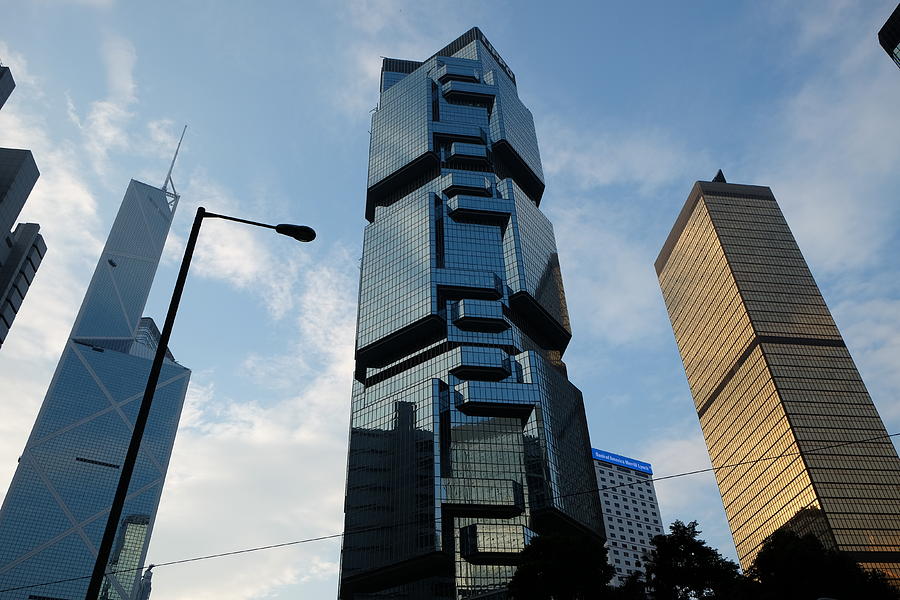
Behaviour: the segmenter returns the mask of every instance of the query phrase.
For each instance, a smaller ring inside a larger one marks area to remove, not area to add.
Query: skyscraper
[[[473,28],[423,62],[387,58],[382,64],[380,101],[372,120],[365,235],[362,261],[340,588],[341,598],[502,598],[520,552],[534,533],[551,530],[601,535],[602,525],[581,393],[568,380],[561,356],[571,336],[552,226],[538,208],[544,186],[532,115],[518,98],[514,74],[479,29]]]
[[[37,586],[44,582],[91,576],[92,569],[148,375],[160,333],[151,319],[141,317],[179,197],[173,193],[132,180],[128,187],[32,431],[0,511],[0,590],[16,589],[3,594],[3,600],[51,599],[80,600],[86,593],[88,578]],[[120,572],[104,582],[101,600],[134,600],[140,589],[141,572],[152,528],[190,374],[169,355],[163,367],[108,568]]]
[[[879,43],[900,69],[900,3],[898,5],[878,33]]]
[[[645,573],[644,556],[649,554],[652,549],[651,541],[654,536],[663,534],[662,520],[656,498],[652,477],[651,464],[601,450],[591,449],[603,509],[607,539],[608,561],[616,569],[611,585],[621,585],[627,577],[635,572]]]
[[[900,574],[900,460],[829,311],[769,187],[728,184],[720,171],[712,182],[696,182],[656,262],[656,269],[713,466],[742,567],[748,569],[765,539],[782,526],[817,535],[826,546],[845,552],[863,567],[880,569],[897,583]]]
[[[31,152],[27,150],[0,148],[0,238],[0,326],[0,348],[4,342],[47,249],[39,230],[39,225],[34,223],[23,223],[13,226],[39,176],[38,170]],[[16,86],[9,68],[0,64],[0,109]]]

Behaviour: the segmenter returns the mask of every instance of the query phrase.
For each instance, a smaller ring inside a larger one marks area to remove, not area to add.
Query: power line
[[[601,489],[609,490],[621,487],[627,487],[645,481],[661,481],[685,476],[717,471],[718,470],[733,468],[765,461],[770,461],[789,456],[797,456],[803,454],[814,454],[821,453],[822,451],[855,444],[872,442],[878,440],[886,440],[900,435],[900,432],[890,434],[886,434],[863,439],[837,443],[802,452],[801,451],[785,452],[776,456],[765,457],[724,465],[717,467],[712,467],[652,478],[638,482],[619,484],[612,486],[607,486]],[[583,494],[588,492],[577,492],[569,495]]]
[[[356,534],[385,529],[391,529],[415,524],[419,521],[409,521],[409,522],[367,527],[321,536],[212,554],[118,570],[108,571],[107,575],[139,571],[149,566],[158,567],[182,564],[273,549],[338,538],[348,534]],[[629,483],[624,483],[554,496],[553,499],[559,499],[625,487],[651,481],[660,481],[732,468],[801,454],[800,450],[720,466],[712,467],[645,479]],[[889,439],[900,435],[900,432],[833,444],[803,452],[807,454],[821,453],[822,451],[850,445]],[[4,589],[0,590],[0,594],[10,592],[81,580],[90,579],[91,575],[81,576]]]

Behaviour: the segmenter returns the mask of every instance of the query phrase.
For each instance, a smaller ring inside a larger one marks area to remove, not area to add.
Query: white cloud
[[[557,116],[538,120],[537,124],[545,173],[551,190],[566,189],[587,190],[605,186],[624,185],[635,187],[643,195],[648,195],[667,183],[684,180],[685,174],[695,172],[695,166],[704,161],[703,153],[676,141],[670,133],[660,129],[633,129],[622,131],[611,125],[576,126],[576,122],[589,123],[590,119],[564,119]]]
[[[211,218],[205,220],[201,231],[202,243],[197,244],[192,267],[199,275],[227,282],[238,288],[260,294],[271,315],[281,319],[294,305],[295,296],[293,289],[297,282],[299,273],[310,261],[308,253],[296,251],[285,238],[274,239],[269,233],[250,227]],[[183,190],[179,214],[194,214],[198,206],[203,206],[212,212],[230,215],[242,215],[239,204],[228,189],[209,178],[202,169],[191,174]],[[177,232],[169,236],[174,245],[166,251],[166,259],[174,261],[182,251],[187,232]],[[269,248],[271,243],[288,244],[288,250],[273,251]],[[186,225],[192,221],[182,220]]]
[[[565,207],[553,207],[547,209],[554,222],[573,327],[580,335],[588,334],[602,338],[604,344],[636,343],[659,331],[663,323],[647,316],[659,312],[661,304],[657,280],[652,265],[655,255],[653,247],[634,230],[628,211],[610,204],[567,198]]]
[[[142,140],[142,144],[152,156],[171,159],[178,145],[180,134],[180,130],[173,120],[164,118],[151,121],[147,124],[147,134]]]
[[[39,81],[37,77],[32,73],[24,56],[20,53],[11,49],[7,43],[0,39],[0,60],[5,66],[9,67],[17,85],[17,89],[26,87],[33,98],[41,98],[44,94]],[[13,99],[17,94],[21,94],[21,90],[13,92]]]
[[[776,11],[777,18],[789,21],[801,42],[796,55],[784,57],[794,68],[803,68],[808,75],[796,91],[774,106],[774,115],[760,134],[768,140],[765,153],[756,158],[757,179],[771,185],[806,256],[818,268],[817,273],[831,274],[872,265],[895,237],[900,215],[893,196],[884,193],[900,184],[900,147],[894,141],[900,138],[900,125],[893,105],[884,98],[900,97],[900,80],[893,65],[873,38],[880,25],[878,12],[857,3],[836,1],[811,4],[808,10]],[[815,44],[820,51],[826,39],[829,59],[818,63],[810,60],[808,44]]]
[[[326,535],[341,531],[353,347],[355,307],[355,269],[342,250],[304,273],[296,318],[289,327],[296,328],[281,356],[257,357],[258,364],[247,363],[260,392],[257,398],[224,398],[205,374],[195,374],[174,452],[151,550],[151,560],[159,561]],[[160,568],[154,581],[154,592],[175,599],[230,598],[236,600],[264,597],[287,585],[297,586],[300,591],[313,582],[333,581],[337,572],[338,539],[243,555],[239,562],[222,559],[193,564],[191,569]],[[275,364],[284,369],[279,382],[268,382],[269,373],[258,369],[263,364]],[[264,401],[272,389],[291,394],[273,402]]]
[[[108,176],[110,151],[126,151],[130,145],[128,126],[133,114],[130,109],[137,101],[137,89],[133,73],[137,58],[135,48],[130,41],[120,36],[108,35],[104,40],[101,47],[101,57],[106,68],[107,91],[106,98],[92,102],[86,116],[81,118],[71,98],[67,98],[67,110],[70,120],[81,129],[86,152],[96,173],[104,178]]]
[[[686,173],[696,173],[699,165],[709,164],[705,152],[689,149],[663,130],[622,130],[597,124],[576,128],[577,118],[555,116],[538,122],[548,193],[542,206],[554,224],[573,326],[580,336],[586,333],[599,338],[597,348],[627,343],[638,344],[659,331],[666,321],[648,317],[661,310],[662,305],[653,266],[661,241],[648,236],[648,200],[684,178]]]
[[[662,477],[711,467],[708,452],[698,425],[685,421],[683,427],[691,432],[687,435],[685,430],[665,432],[643,449],[641,456],[653,465],[655,477]],[[702,487],[714,487],[714,497],[718,495],[712,473],[663,480],[655,483],[658,492],[660,507],[667,521],[671,520],[668,515],[689,512],[696,504],[698,495],[709,495],[698,491]]]
[[[362,0],[341,5],[340,16],[349,33],[346,43],[340,45],[345,56],[334,64],[340,66],[334,70],[330,87],[337,106],[349,115],[359,119],[368,117],[370,109],[376,106],[379,100],[380,73],[383,56],[418,61],[426,59],[438,47],[449,42],[472,26],[465,17],[472,18],[472,10],[457,14],[445,11],[439,19],[435,19],[433,7],[420,3],[398,0]]]
[[[819,52],[846,28],[849,19],[855,16],[852,9],[860,4],[851,0],[818,0],[802,3],[784,0],[767,5],[772,25],[777,26],[789,23],[793,25],[791,38],[795,49],[798,53]],[[829,59],[838,55],[830,53]]]
[[[678,519],[687,522],[697,520],[708,544],[733,560],[737,560],[733,542],[728,528],[714,475],[708,472],[664,479],[668,476],[710,468],[711,464],[703,437],[696,421],[687,419],[679,426],[660,433],[638,455],[652,464],[656,480],[654,484],[660,509],[661,522],[667,525]]]

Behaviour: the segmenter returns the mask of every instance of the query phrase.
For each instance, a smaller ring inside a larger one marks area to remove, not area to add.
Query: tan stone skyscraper
[[[720,171],[712,182],[696,182],[655,264],[662,290],[713,466],[741,465],[717,470],[716,477],[742,567],[748,569],[765,539],[782,526],[817,534],[826,545],[844,551],[865,568],[881,568],[896,584],[900,579],[900,460],[829,311],[769,187],[727,184]]]

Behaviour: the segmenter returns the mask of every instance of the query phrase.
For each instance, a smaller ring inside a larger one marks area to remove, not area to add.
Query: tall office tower
[[[604,514],[609,564],[615,568],[615,575],[611,583],[620,586],[627,577],[635,572],[645,573],[644,558],[652,550],[651,541],[654,536],[663,534],[662,522],[652,478],[651,464],[601,450],[592,449],[592,456]]]
[[[131,180],[66,345],[0,511],[0,589],[3,600],[83,600],[107,518],[160,334],[152,320],[141,316],[177,203],[177,194]],[[119,573],[105,581],[98,600],[135,600],[140,588],[141,573],[190,374],[168,354],[159,382],[107,569]]]
[[[900,570],[900,460],[829,311],[769,187],[727,184],[720,170],[713,182],[696,182],[656,262],[656,269],[711,459],[742,567],[748,569],[765,539],[781,527],[817,534],[826,546],[845,552],[863,567],[880,569],[897,583]]]
[[[34,223],[23,223],[13,226],[39,176],[38,170],[31,152],[27,150],[0,148],[0,235],[3,239],[0,243],[0,348],[4,341],[47,249],[39,230],[39,225]],[[0,65],[0,109],[14,89],[15,83],[8,67]]]
[[[341,598],[503,598],[520,552],[534,533],[568,530],[601,536],[602,524],[581,393],[568,380],[561,356],[571,336],[552,226],[538,208],[544,186],[532,115],[517,97],[516,78],[479,29],[473,28],[425,61],[383,59],[380,100],[372,123],[365,235],[362,261],[340,589]]]
[[[900,66],[900,3],[896,8],[878,33],[879,43],[899,68]]]

